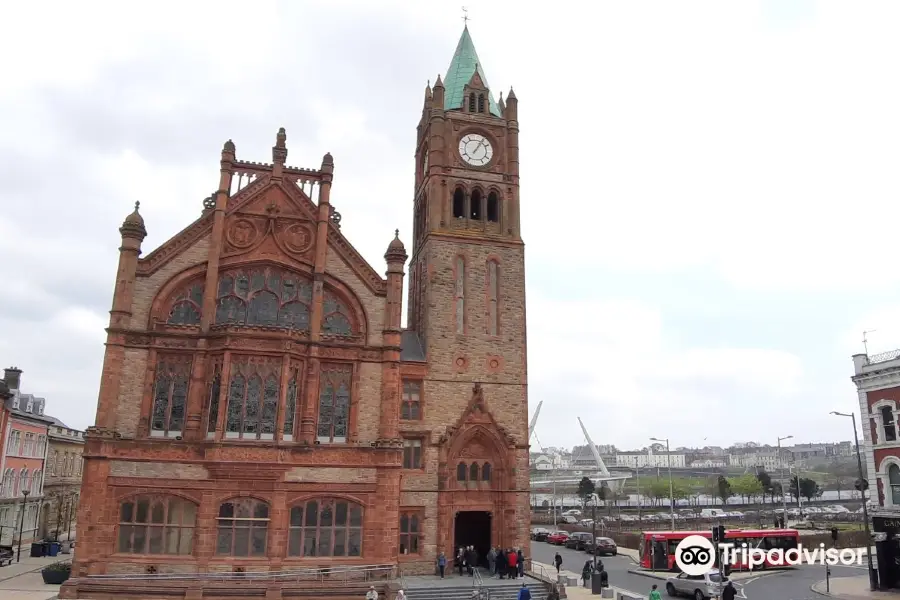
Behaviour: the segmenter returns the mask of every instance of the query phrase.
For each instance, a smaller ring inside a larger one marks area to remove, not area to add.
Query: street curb
[[[649,572],[641,570],[635,569],[629,569],[626,573],[638,575],[657,580],[666,580],[667,578],[666,576],[662,576]]]
[[[827,592],[823,592],[816,589],[817,585],[824,583],[824,580],[813,583],[810,587],[810,590],[815,593],[821,596],[831,598],[841,598],[839,597]]]

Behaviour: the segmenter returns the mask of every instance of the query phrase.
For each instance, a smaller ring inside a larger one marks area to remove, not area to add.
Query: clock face
[[[484,166],[491,162],[493,155],[493,149],[489,141],[485,136],[478,134],[467,134],[460,140],[459,147],[460,157],[468,164],[474,166]]]

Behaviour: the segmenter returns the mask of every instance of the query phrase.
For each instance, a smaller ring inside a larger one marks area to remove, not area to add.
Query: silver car
[[[720,597],[724,586],[728,583],[728,578],[722,576],[717,570],[712,570],[703,575],[693,576],[682,573],[668,578],[666,582],[666,590],[669,596],[685,596],[697,600],[705,600]]]

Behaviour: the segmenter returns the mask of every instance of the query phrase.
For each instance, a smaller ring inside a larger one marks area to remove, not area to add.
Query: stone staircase
[[[470,581],[466,584],[460,583],[427,586],[429,587],[410,586],[405,590],[408,600],[471,600],[475,589]],[[532,600],[545,600],[548,592],[546,586],[540,582],[530,578],[524,580],[502,581],[489,579],[484,581],[484,589],[489,592],[489,600],[516,600],[521,587],[524,582],[530,590]]]

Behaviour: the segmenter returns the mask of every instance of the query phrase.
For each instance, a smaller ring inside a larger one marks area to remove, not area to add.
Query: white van
[[[729,514],[721,509],[711,508],[706,508],[701,510],[700,515],[701,518],[726,518]]]

